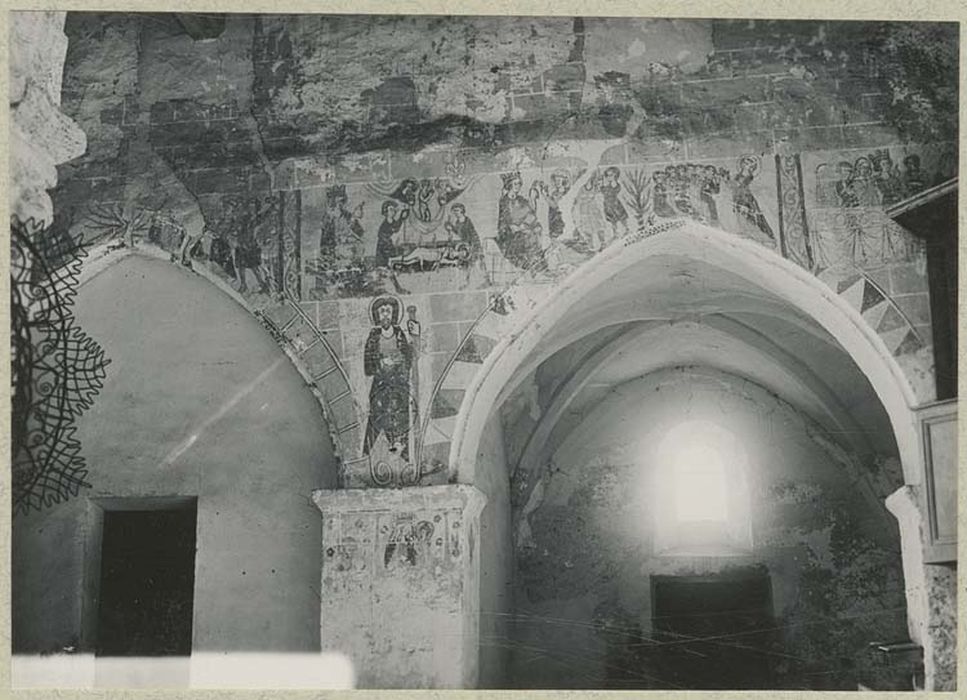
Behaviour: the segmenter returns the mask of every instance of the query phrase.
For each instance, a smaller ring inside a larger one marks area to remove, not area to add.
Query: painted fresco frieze
[[[821,276],[829,270],[866,270],[886,264],[923,265],[923,246],[886,217],[883,208],[948,177],[956,165],[949,147],[899,147],[777,156],[759,151],[725,157],[635,161],[631,141],[564,141],[508,148],[498,153],[463,148],[354,155],[330,162],[301,160],[276,167],[273,183],[282,187],[195,195],[158,164],[164,185],[158,193],[140,192],[129,202],[93,208],[86,226],[101,226],[125,246],[145,241],[164,250],[174,265],[216,276],[252,308],[275,339],[304,364],[304,373],[321,400],[342,460],[343,484],[350,487],[415,485],[446,478],[450,437],[468,382],[507,328],[556,289],[554,285],[612,245],[630,245],[693,221],[757,243]]]
[[[539,152],[475,163],[477,170],[468,174],[466,161],[449,152],[436,165],[437,176],[408,177],[349,182],[302,190],[302,229],[319,231],[319,237],[302,236],[303,300],[317,300],[504,287],[522,281],[553,282],[613,241],[646,231],[658,219],[690,218],[775,247],[777,225],[775,176],[771,162],[754,153],[729,162],[686,162],[601,166],[574,146],[567,157],[541,160]],[[509,163],[513,169],[492,171],[500,163]]]

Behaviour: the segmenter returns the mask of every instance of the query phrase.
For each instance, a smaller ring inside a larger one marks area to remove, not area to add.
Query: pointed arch
[[[815,322],[837,341],[868,380],[887,413],[894,432],[907,484],[919,482],[921,456],[913,408],[919,404],[917,395],[886,342],[851,303],[811,273],[757,243],[692,221],[682,221],[648,237],[627,239],[624,245],[613,245],[574,272],[545,301],[520,317],[514,327],[506,331],[468,387],[456,419],[450,450],[451,479],[473,484],[476,457],[482,430],[502,391],[521,366],[533,362],[532,355],[542,340],[566,326],[565,320],[588,295],[612,285],[624,272],[624,283],[636,267],[668,255],[693,260],[719,269],[754,286],[765,297]]]
[[[324,419],[322,429],[329,432],[340,468],[340,480],[344,481],[348,465],[368,458],[361,456],[360,408],[356,403],[348,375],[335,351],[304,310],[293,299],[285,299],[277,306],[265,311],[253,308],[238,292],[203,266],[192,267],[194,272],[223,294],[228,296],[254,317],[273,338],[296,370],[303,378],[321,407]],[[131,255],[140,255],[168,261],[169,253],[150,244],[120,248],[106,243],[91,249],[80,271],[78,286],[82,286],[108,268]]]

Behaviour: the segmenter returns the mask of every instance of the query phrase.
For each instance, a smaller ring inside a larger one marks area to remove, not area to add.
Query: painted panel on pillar
[[[373,492],[355,491],[338,498],[316,501],[324,515],[321,614],[321,648],[346,653],[356,666],[358,688],[457,687],[476,657],[466,648],[475,619],[474,596],[475,571],[467,524],[477,519],[480,510],[434,502],[436,497],[464,487],[443,486],[444,492],[424,489],[403,489],[390,507],[371,496]]]

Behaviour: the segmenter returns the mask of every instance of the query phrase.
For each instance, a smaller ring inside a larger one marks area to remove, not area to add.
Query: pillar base
[[[475,488],[464,484],[395,489],[314,490],[313,499],[323,515],[323,556],[320,617],[322,650],[344,653],[353,663],[357,688],[474,688],[478,677],[479,517],[486,498]]]

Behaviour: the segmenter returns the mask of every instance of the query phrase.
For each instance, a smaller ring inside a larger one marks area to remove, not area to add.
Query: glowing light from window
[[[705,420],[690,420],[671,427],[666,433],[658,448],[658,460],[664,475],[662,491],[665,501],[660,508],[668,525],[674,527],[673,523],[728,523],[732,480],[728,477],[741,465],[735,463],[739,458],[735,436],[717,423]]]
[[[746,477],[750,462],[745,446],[733,431],[713,419],[691,419],[666,426],[655,450],[645,446],[645,459],[654,464],[654,478],[651,482],[655,528],[654,546],[656,553],[669,556],[694,554],[726,556],[752,550],[751,525]]]
[[[674,456],[672,467],[673,473],[674,503],[676,520],[681,523],[708,521],[724,522],[727,518],[727,502],[728,490],[724,464],[720,453],[712,445],[700,444],[684,444],[671,451]]]

